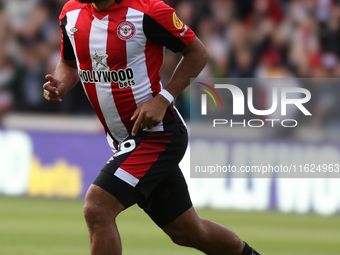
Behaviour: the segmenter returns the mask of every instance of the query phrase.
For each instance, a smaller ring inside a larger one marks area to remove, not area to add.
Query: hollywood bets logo
[[[311,95],[310,91],[304,88],[292,87],[272,88],[272,104],[270,108],[265,110],[260,110],[255,108],[253,102],[253,88],[249,87],[247,89],[247,106],[249,111],[255,115],[260,116],[267,116],[272,114],[277,110],[279,103],[279,98],[280,100],[281,116],[287,116],[287,105],[294,105],[306,116],[310,116],[312,115],[303,104],[307,103],[311,99]],[[233,115],[245,115],[245,97],[241,89],[235,85],[227,84],[215,84],[214,87],[204,83],[196,82],[201,85],[196,87],[206,93],[201,94],[201,115],[207,115],[208,112],[207,99],[208,94],[213,101],[216,107],[219,105],[215,97],[219,100],[220,106],[223,107],[222,101],[216,89],[221,89],[230,91],[232,96],[233,102],[232,109]],[[244,120],[241,122],[236,122],[231,119],[224,119],[213,119],[213,127],[220,125],[230,125],[230,127],[238,126],[249,127],[263,127],[267,121],[273,128],[278,121],[282,127],[296,127],[298,124],[297,120],[293,119],[263,119],[265,118],[257,119]],[[287,94],[303,95],[303,97],[293,99],[287,98]],[[279,94],[279,89],[280,91],[280,97]]]

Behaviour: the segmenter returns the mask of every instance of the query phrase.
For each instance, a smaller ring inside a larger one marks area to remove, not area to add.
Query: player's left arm
[[[197,76],[205,66],[208,59],[208,54],[206,49],[202,42],[196,37],[195,38],[192,43],[187,46],[180,52],[183,56],[176,68],[171,79],[165,88],[174,98],[180,94],[190,83],[190,79],[197,77]],[[139,105],[132,117],[131,120],[135,121],[132,131],[132,135],[135,136],[139,128],[151,128],[157,125],[161,122],[170,103],[163,95],[159,94],[157,96]]]
[[[194,41],[180,52],[183,56],[181,60],[177,66],[169,82],[165,88],[174,98],[178,96],[190,83],[190,78],[196,78],[205,66],[207,62],[208,58],[208,53],[205,47],[201,41],[196,37],[195,37]]]

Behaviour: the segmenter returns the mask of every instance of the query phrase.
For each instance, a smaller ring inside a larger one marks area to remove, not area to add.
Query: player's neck
[[[115,1],[116,0],[104,0],[96,3],[92,3],[92,5],[93,5],[95,9],[99,10],[103,10],[111,6]]]

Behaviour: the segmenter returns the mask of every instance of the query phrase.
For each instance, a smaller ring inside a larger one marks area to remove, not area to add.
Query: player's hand
[[[131,119],[131,120],[135,121],[131,134],[134,136],[136,135],[139,128],[145,129],[146,128],[150,129],[155,126],[156,126],[162,121],[165,114],[166,110],[169,105],[170,104],[168,100],[166,99],[161,95],[157,95],[157,96],[139,105],[139,106],[135,111]]]
[[[61,97],[67,93],[67,88],[66,84],[63,83],[54,78],[52,75],[49,74],[44,77],[48,80],[43,86],[44,91],[43,94],[46,100],[54,102],[60,102],[62,101]]]

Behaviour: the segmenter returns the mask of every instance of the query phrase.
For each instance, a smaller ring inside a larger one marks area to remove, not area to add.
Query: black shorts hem
[[[193,206],[187,187],[183,189],[179,190],[175,193],[172,193],[168,198],[164,199],[153,198],[152,194],[150,198],[154,202],[150,205],[148,202],[146,205],[142,202],[137,205],[142,208],[149,216],[155,223],[158,227],[162,228],[175,220]]]
[[[126,209],[144,198],[142,194],[140,193],[134,188],[114,175],[106,172],[105,171],[101,171],[100,173],[94,181],[93,184],[94,184],[100,187],[115,197],[124,205],[125,209]]]

